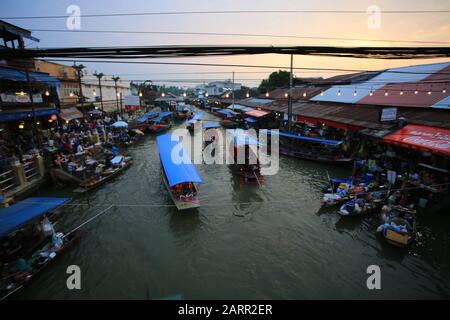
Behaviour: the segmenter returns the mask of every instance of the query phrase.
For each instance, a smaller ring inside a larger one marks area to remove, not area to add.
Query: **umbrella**
[[[115,122],[113,125],[112,123],[112,127],[117,128],[128,128],[128,124],[126,122],[122,121],[119,121]]]

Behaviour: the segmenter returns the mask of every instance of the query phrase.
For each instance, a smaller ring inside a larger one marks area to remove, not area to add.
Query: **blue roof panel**
[[[161,162],[168,181],[170,186],[173,186],[180,183],[190,182],[203,183],[203,180],[198,173],[189,156],[179,140],[179,136],[169,134],[157,136],[157,140]],[[178,159],[171,157],[173,152]]]

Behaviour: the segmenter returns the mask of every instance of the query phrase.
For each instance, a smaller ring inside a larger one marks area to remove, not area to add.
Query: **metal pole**
[[[112,77],[113,80],[115,84],[116,101],[117,108],[117,112],[119,112],[119,103],[118,96],[117,85],[117,81],[121,78],[117,76],[118,77]]]
[[[290,67],[289,89],[288,98],[288,132],[291,132],[292,126],[292,104],[293,76],[293,54],[291,54]]]
[[[34,105],[33,96],[29,74],[28,69],[25,69],[26,78],[27,84],[27,88],[26,93],[27,91],[30,97],[30,103],[32,111],[33,117],[33,128],[34,134],[37,138],[38,142],[38,147],[41,148],[41,138],[37,128],[37,119]]]
[[[234,82],[235,74],[233,70],[232,75],[232,109],[234,112],[234,91],[235,87]]]

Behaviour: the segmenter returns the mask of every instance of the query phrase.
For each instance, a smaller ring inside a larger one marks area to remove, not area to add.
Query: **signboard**
[[[3,93],[0,95],[2,103],[31,103],[30,98],[28,94],[24,93],[23,95],[17,94],[7,94]],[[43,103],[43,99],[41,94],[33,94],[33,102],[36,103]]]
[[[381,111],[380,121],[382,122],[385,121],[395,121],[397,118],[397,108],[383,108]]]

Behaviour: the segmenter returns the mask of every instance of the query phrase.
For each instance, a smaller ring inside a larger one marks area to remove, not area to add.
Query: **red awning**
[[[253,110],[245,112],[245,114],[252,117],[257,118],[263,117],[271,113],[269,111],[261,110]]]
[[[383,140],[388,143],[399,145],[407,148],[416,149],[435,154],[446,156],[450,156],[450,130],[441,128],[416,125],[411,125],[411,124],[385,137]]]

